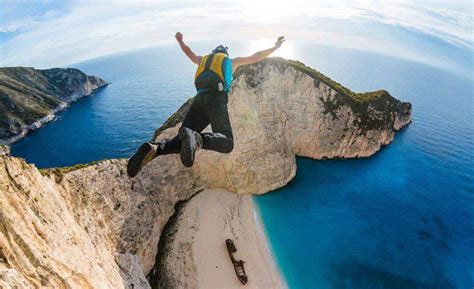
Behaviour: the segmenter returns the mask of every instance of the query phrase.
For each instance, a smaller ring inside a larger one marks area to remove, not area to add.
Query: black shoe
[[[127,169],[128,176],[132,178],[136,176],[141,169],[142,169],[144,165],[154,159],[157,155],[158,145],[154,144],[148,142],[143,144],[142,144],[135,154],[130,158],[128,162]]]
[[[184,166],[189,167],[193,165],[195,157],[195,152],[202,147],[202,138],[200,134],[186,127],[182,127],[179,131],[179,137],[181,141],[181,149],[180,154],[181,160]]]

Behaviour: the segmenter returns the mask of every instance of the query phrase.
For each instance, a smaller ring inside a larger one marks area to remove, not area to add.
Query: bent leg
[[[201,133],[203,141],[203,149],[212,150],[223,153],[230,153],[233,149],[234,146],[232,130],[229,119],[227,104],[227,94],[222,92],[216,92],[214,96],[207,98],[207,107],[209,118],[213,131],[212,133],[204,132],[206,133]]]
[[[162,144],[158,144],[159,148],[158,149],[158,154],[161,155],[172,154],[179,153],[180,151],[181,146],[181,142],[178,136],[175,136],[175,137],[169,140],[164,140],[166,141]]]
[[[189,128],[194,131],[200,132],[209,124],[209,120],[205,111],[203,96],[203,93],[201,93],[196,95],[191,106],[184,119],[181,127],[185,127]],[[160,151],[159,154],[167,154],[180,153],[181,147],[181,141],[178,135],[174,137],[174,138],[165,142]]]

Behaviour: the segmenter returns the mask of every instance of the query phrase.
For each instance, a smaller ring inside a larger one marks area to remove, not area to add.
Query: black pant
[[[197,94],[194,98],[193,102],[182,123],[182,127],[186,127],[200,133],[202,137],[204,149],[211,150],[223,153],[230,153],[233,149],[234,144],[231,126],[229,120],[227,105],[228,99],[228,93],[216,91],[205,91]],[[181,141],[177,135],[174,138],[166,142],[160,154],[166,154],[179,153],[181,148]],[[209,132],[201,133],[210,123],[212,128],[212,133]]]

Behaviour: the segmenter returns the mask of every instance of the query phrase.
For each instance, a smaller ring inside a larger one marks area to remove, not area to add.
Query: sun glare
[[[296,59],[295,47],[292,41],[285,41],[281,47],[281,48],[271,55],[272,56],[277,56],[282,57],[288,59]],[[253,52],[258,51],[272,47],[276,41],[276,38],[275,40],[269,39],[261,39],[257,40],[253,40],[249,42],[248,51],[252,51]]]

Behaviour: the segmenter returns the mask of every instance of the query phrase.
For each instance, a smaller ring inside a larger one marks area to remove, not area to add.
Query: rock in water
[[[39,70],[27,67],[6,67],[0,69],[0,143],[11,143],[17,140],[23,136],[29,131],[37,129],[47,122],[53,120],[56,112],[65,108],[69,103],[82,97],[91,95],[95,90],[108,84],[101,78],[94,76],[89,76],[77,69],[69,68],[66,69],[58,68]]]
[[[395,132],[411,121],[411,104],[398,101],[385,91],[357,94],[298,62],[275,59],[269,59],[260,63],[242,68],[237,72],[229,102],[229,112],[235,136],[235,147],[231,155],[202,150],[198,152],[196,164],[191,168],[182,167],[178,155],[161,156],[153,161],[133,181],[126,176],[126,160],[109,160],[87,165],[41,171],[17,158],[0,155],[0,288],[64,288],[147,288],[145,277],[153,267],[162,229],[173,214],[176,202],[186,200],[202,189],[220,187],[236,193],[264,193],[283,186],[295,175],[295,155],[317,158],[341,158],[368,157],[392,140]],[[175,134],[192,100],[189,100],[156,132],[155,139],[170,137]],[[43,85],[30,80],[29,86],[39,90]]]

